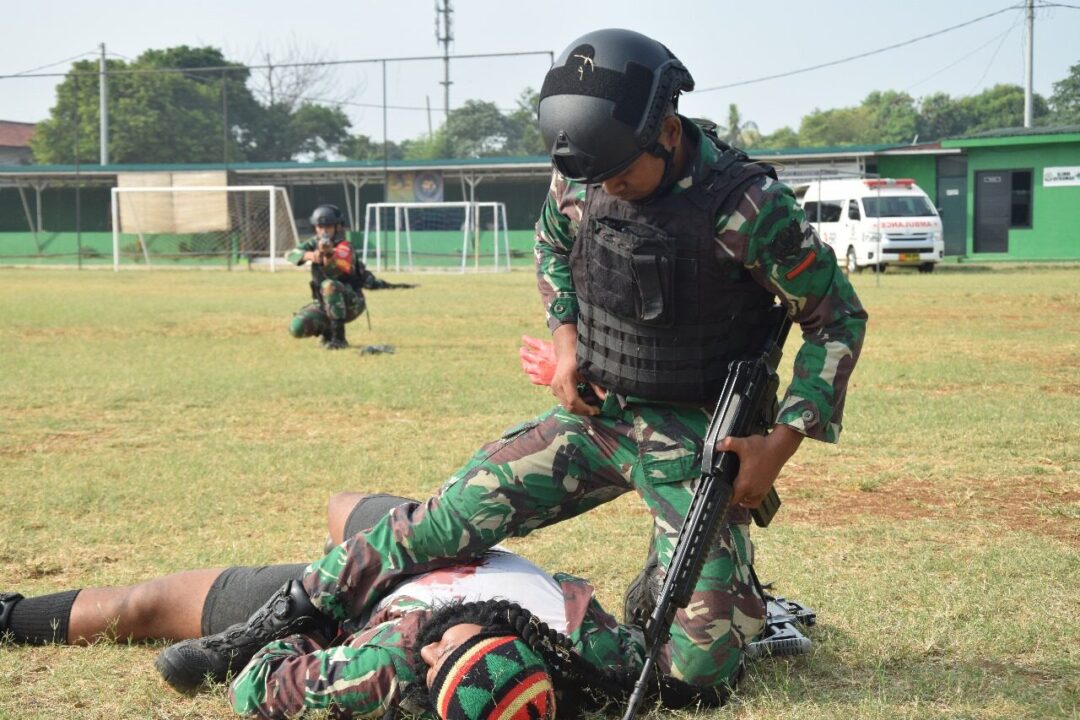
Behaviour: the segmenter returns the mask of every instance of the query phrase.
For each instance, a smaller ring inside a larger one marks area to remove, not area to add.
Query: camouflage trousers
[[[709,416],[700,408],[655,404],[628,404],[624,407],[610,394],[598,416],[576,416],[559,407],[507,431],[501,438],[483,447],[424,504],[398,506],[371,528],[346,541],[307,569],[303,583],[316,606],[339,620],[362,617],[388,588],[401,578],[476,555],[509,536],[523,536],[536,529],[571,518],[634,489],[640,495],[654,518],[653,542],[663,569],[667,567],[698,476],[701,441]],[[764,628],[765,606],[751,579],[752,548],[748,530],[748,513],[740,509],[730,514],[706,560],[688,607],[677,612],[670,642],[661,652],[660,669],[693,685],[708,687],[729,681],[740,666],[743,646]],[[596,537],[598,552],[605,539]]]
[[[327,279],[320,284],[321,302],[313,302],[299,309],[292,317],[289,328],[290,334],[296,338],[319,336],[328,331],[331,320],[350,322],[358,317],[365,310],[365,299],[348,285],[338,281]]]

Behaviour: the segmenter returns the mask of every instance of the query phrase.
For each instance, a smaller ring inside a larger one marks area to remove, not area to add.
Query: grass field
[[[307,278],[298,273],[0,270],[0,589],[36,593],[137,580],[186,568],[314,559],[323,545],[325,499],[339,489],[366,489],[420,495],[430,492],[477,447],[507,426],[550,406],[550,395],[525,381],[515,355],[521,333],[545,334],[530,272],[474,277],[420,275],[418,290],[371,292],[372,331],[363,319],[348,329],[352,344],[394,344],[397,354],[361,356],[353,350],[329,353],[285,333],[291,312],[306,301]],[[772,528],[756,532],[760,576],[819,612],[811,655],[754,663],[736,701],[708,718],[1069,718],[1080,709],[1080,267],[908,273],[853,278],[871,317],[864,353],[851,387],[840,445],[805,444],[778,481],[784,504]],[[159,646],[99,644],[91,648],[0,646],[0,718],[226,718],[231,716],[221,691],[190,700],[171,693],[151,667]],[[615,610],[644,553],[649,520],[635,498],[625,498],[575,521],[510,544],[543,566],[593,578],[603,603]]]

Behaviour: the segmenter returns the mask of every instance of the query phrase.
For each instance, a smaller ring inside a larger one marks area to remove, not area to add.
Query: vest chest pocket
[[[641,323],[660,326],[670,326],[674,321],[674,282],[676,266],[674,239],[653,226],[607,219],[590,221],[591,236],[588,240],[589,288],[592,302],[619,317]]]

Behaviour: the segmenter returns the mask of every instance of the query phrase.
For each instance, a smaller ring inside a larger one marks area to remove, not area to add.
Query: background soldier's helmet
[[[313,227],[320,225],[333,225],[344,224],[344,218],[340,210],[337,206],[329,204],[317,206],[310,217],[310,222]]]
[[[642,152],[651,151],[656,147],[666,107],[675,101],[680,92],[693,90],[694,82],[688,70],[664,45],[644,35],[624,29],[602,29],[587,34],[576,40],[557,57],[542,86],[538,111],[540,131],[556,168],[568,179],[591,183],[601,182],[625,170]]]

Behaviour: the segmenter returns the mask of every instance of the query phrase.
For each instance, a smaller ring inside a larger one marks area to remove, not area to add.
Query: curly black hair
[[[434,610],[419,631],[413,652],[412,663],[418,678],[424,678],[426,664],[419,653],[423,647],[439,640],[449,627],[464,623],[480,625],[485,631],[517,636],[542,658],[549,671],[559,704],[559,715],[568,717],[588,711],[598,711],[625,701],[636,677],[625,670],[595,667],[573,650],[570,639],[540,621],[533,613],[517,604],[506,600],[467,602],[458,600],[440,606]],[[413,701],[419,700],[416,694],[412,694]]]
[[[596,667],[573,649],[571,640],[542,622],[530,611],[508,600],[492,600],[468,602],[457,600],[436,607],[420,627],[411,661],[418,680],[407,693],[410,703],[418,707],[430,707],[425,679],[427,666],[421,656],[421,648],[436,641],[451,627],[463,623],[477,624],[486,631],[518,636],[542,658],[549,670],[558,701],[560,717],[576,717],[588,712],[600,712],[619,708],[624,705],[638,678],[638,673],[628,668]],[[743,672],[742,664],[727,684],[711,687],[699,687],[658,672],[646,693],[646,699],[659,700],[666,708],[677,709],[693,706],[717,707],[725,703]]]

